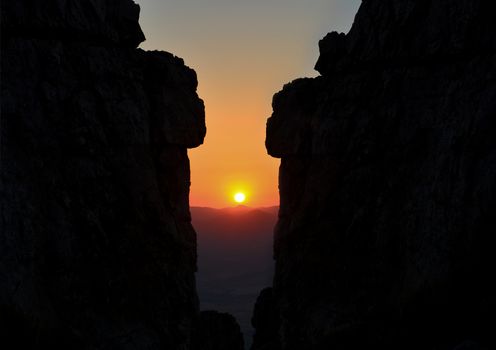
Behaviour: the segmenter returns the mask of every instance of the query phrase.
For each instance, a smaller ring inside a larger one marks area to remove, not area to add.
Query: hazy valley
[[[253,333],[250,321],[254,303],[261,289],[272,284],[273,268],[274,263],[272,257],[273,229],[277,220],[278,207],[258,208],[251,208],[243,206],[219,209],[196,207],[191,208],[193,224],[197,232],[198,246],[198,262],[197,285],[202,310],[216,310],[233,314],[238,320],[245,337],[245,341],[250,341]]]

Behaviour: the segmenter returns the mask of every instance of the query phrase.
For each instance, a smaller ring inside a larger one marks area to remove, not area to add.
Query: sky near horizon
[[[236,192],[244,192],[247,197],[245,204],[249,206],[270,206],[279,204],[278,183],[278,167],[281,160],[268,157],[264,144],[266,119],[272,114],[271,100],[274,94],[282,89],[283,85],[297,78],[317,75],[313,68],[318,57],[318,41],[330,31],[348,32],[361,0],[139,0],[135,0],[141,7],[140,23],[147,39],[140,47],[147,50],[161,50],[168,51],[184,59],[186,64],[197,72],[199,83],[198,94],[204,100],[206,109],[207,136],[203,145],[188,152],[191,163],[191,184],[190,206],[226,207],[234,205],[233,197]]]

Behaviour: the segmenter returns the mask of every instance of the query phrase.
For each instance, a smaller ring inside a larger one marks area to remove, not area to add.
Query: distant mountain
[[[198,264],[197,283],[201,306],[202,310],[216,310],[232,313],[238,320],[245,335],[245,341],[250,342],[253,332],[250,321],[251,315],[256,298],[260,290],[267,286],[272,284],[273,268],[274,264],[272,256],[273,230],[277,221],[278,207],[251,208],[243,206],[218,209],[202,207],[191,207],[191,212],[193,223],[198,235]]]

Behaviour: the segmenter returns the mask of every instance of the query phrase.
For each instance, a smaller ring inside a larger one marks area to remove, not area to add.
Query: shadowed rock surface
[[[199,333],[196,338],[198,342],[195,346],[195,349],[202,350],[244,350],[244,342],[240,327],[234,317],[227,313],[221,313],[214,311],[201,311],[199,319]]]
[[[466,0],[415,1],[401,0],[370,1],[363,1],[349,35],[330,33],[320,43],[321,54],[316,67],[323,76],[294,81],[273,97],[274,112],[267,125],[267,149],[272,156],[281,158],[280,179],[281,204],[275,239],[276,272],[274,282],[274,305],[255,309],[255,321],[264,319],[263,310],[278,310],[277,326],[256,321],[257,332],[253,349],[437,349],[494,348],[495,287],[491,280],[495,273],[496,137],[496,26],[489,2]],[[271,298],[258,299],[262,304]]]
[[[1,349],[190,349],[199,311],[195,286],[196,254],[196,236],[191,223],[188,200],[190,175],[187,148],[200,146],[206,133],[203,103],[196,94],[197,80],[195,72],[184,65],[182,60],[166,52],[146,52],[135,48],[144,38],[138,23],[139,7],[130,0],[53,0],[2,1],[1,86],[1,160],[0,319]]]
[[[256,332],[253,338],[253,343],[252,347],[256,349],[271,349],[273,350],[280,349],[280,343],[277,336],[280,325],[280,319],[279,312],[276,301],[274,299],[274,293],[272,288],[265,288],[258,297],[253,311],[252,324],[256,331]]]

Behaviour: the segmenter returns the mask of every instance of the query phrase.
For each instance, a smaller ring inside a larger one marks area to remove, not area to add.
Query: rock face
[[[469,0],[395,0],[363,1],[350,34],[331,33],[320,42],[321,56],[316,66],[322,77],[294,81],[273,97],[274,113],[268,122],[266,146],[272,156],[281,158],[280,179],[281,210],[275,234],[276,269],[273,296],[260,296],[257,320],[263,319],[263,309],[271,315],[277,309],[276,325],[256,321],[257,333],[267,342],[255,340],[254,349],[417,349],[494,348],[495,287],[491,280],[496,273],[495,249],[496,163],[496,26],[489,2]]]
[[[198,313],[194,274],[196,269],[196,237],[190,222],[188,198],[190,181],[187,148],[200,146],[206,133],[203,103],[196,94],[197,81],[195,72],[184,65],[182,60],[166,52],[145,52],[135,48],[144,38],[138,23],[139,7],[130,0],[18,0],[2,2],[1,85],[1,162],[0,307],[1,347],[26,349],[189,349]]]
[[[252,320],[252,324],[256,331],[253,341],[252,348],[259,349],[280,349],[278,335],[278,331],[280,323],[279,318],[279,311],[277,308],[277,303],[274,299],[274,293],[272,288],[265,288],[258,297],[255,305]]]

